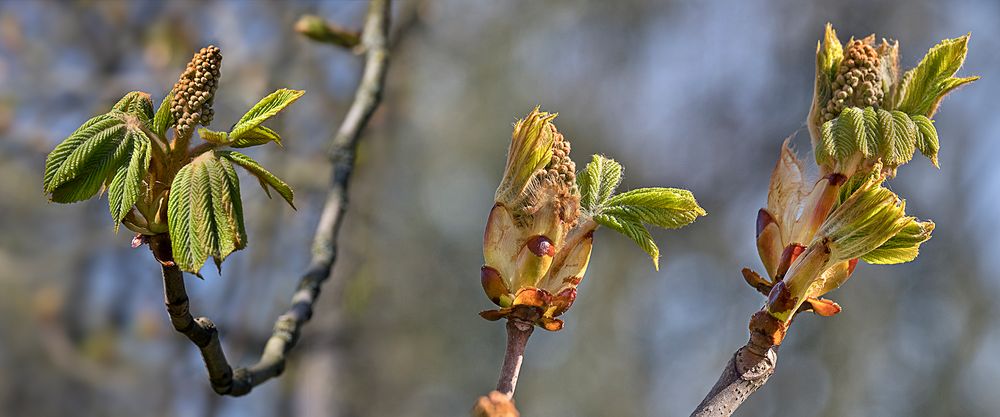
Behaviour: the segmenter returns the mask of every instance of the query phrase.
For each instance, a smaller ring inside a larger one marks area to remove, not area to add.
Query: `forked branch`
[[[347,207],[349,181],[354,169],[355,155],[362,131],[381,100],[388,63],[388,37],[390,10],[390,0],[371,0],[361,37],[361,45],[366,53],[363,75],[350,108],[332,141],[330,156],[333,167],[332,183],[314,237],[310,263],[292,296],[292,306],[276,320],[273,332],[266,344],[258,362],[248,367],[233,370],[226,359],[214,324],[205,317],[195,318],[191,315],[181,270],[173,264],[168,234],[151,237],[150,246],[155,256],[163,265],[166,306],[174,328],[189,338],[200,350],[207,367],[213,389],[220,395],[242,396],[248,393],[256,386],[283,373],[289,350],[295,346],[304,325],[311,317],[323,283],[330,277],[337,255],[336,239]]]

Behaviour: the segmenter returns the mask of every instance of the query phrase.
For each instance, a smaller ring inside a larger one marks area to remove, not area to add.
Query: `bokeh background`
[[[476,312],[491,307],[478,284],[482,230],[502,168],[513,122],[537,104],[561,114],[557,121],[581,167],[593,152],[614,157],[627,167],[623,187],[672,186],[692,189],[710,215],[681,231],[653,232],[665,255],[659,273],[632,243],[610,231],[599,231],[587,279],[561,333],[534,332],[517,391],[518,405],[529,416],[686,416],[706,393],[734,349],[746,342],[748,318],[764,301],[739,276],[743,265],[760,269],[754,245],[754,224],[782,138],[794,133],[803,160],[812,159],[803,123],[811,97],[815,44],[826,21],[834,22],[842,37],[873,33],[901,40],[902,63],[909,68],[938,40],[973,32],[965,74],[984,78],[948,97],[936,119],[941,139],[941,170],[918,155],[890,185],[908,200],[907,211],[938,224],[918,261],[898,266],[860,266],[850,282],[831,296],[846,308],[836,318],[801,317],[783,345],[777,375],[738,412],[745,416],[988,416],[1000,409],[1000,328],[998,324],[1000,222],[998,218],[1000,127],[995,98],[1000,96],[1000,4],[992,1],[637,1],[399,1],[394,8],[393,54],[387,93],[362,143],[336,271],[283,376],[238,399],[214,396],[195,348],[171,329],[163,307],[160,272],[146,249],[130,250],[127,230],[114,235],[104,199],[69,205],[48,204],[40,189],[45,153],[87,119],[133,89],[150,92],[158,104],[195,50],[212,42],[223,49],[222,81],[216,101],[216,127],[227,127],[260,97],[282,86],[306,89],[308,93],[272,124],[285,138],[286,150],[264,146],[251,153],[296,188],[297,212],[250,186],[243,187],[251,246],[229,258],[220,277],[210,266],[188,283],[195,313],[210,316],[220,327],[229,358],[241,366],[254,361],[305,265],[330,171],[324,152],[357,84],[362,60],[348,51],[310,42],[293,33],[293,23],[302,13],[316,13],[346,27],[360,28],[365,1],[47,1],[5,0],[0,7],[0,416],[462,416],[495,382],[504,344],[503,325],[480,320]]]

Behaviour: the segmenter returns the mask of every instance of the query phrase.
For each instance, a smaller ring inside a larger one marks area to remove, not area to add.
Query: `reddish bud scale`
[[[789,311],[797,306],[798,302],[798,297],[793,297],[790,291],[787,287],[784,281],[780,281],[773,286],[771,291],[768,296],[768,311],[780,312]]]
[[[569,288],[562,291],[553,298],[550,303],[550,308],[552,308],[551,317],[558,317],[571,307],[577,295],[577,290],[574,288]]]
[[[789,245],[783,250],[776,273],[776,280],[781,280],[787,272],[792,263],[806,250],[805,246],[794,243]]]
[[[759,237],[765,228],[769,225],[775,223],[775,221],[768,211],[762,208],[758,211],[758,215],[756,221],[756,237]]]
[[[854,274],[853,273],[857,265],[859,260],[858,258],[855,258],[848,261],[848,275]]]
[[[511,301],[510,292],[503,280],[500,273],[495,269],[484,265],[481,269],[481,282],[484,290],[490,300],[499,306],[504,307],[509,306]]]

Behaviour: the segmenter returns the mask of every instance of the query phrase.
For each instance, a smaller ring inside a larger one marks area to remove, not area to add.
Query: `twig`
[[[693,417],[728,417],[752,394],[762,387],[774,372],[777,360],[777,350],[787,331],[788,325],[764,311],[759,311],[750,318],[750,340],[735,352],[723,370],[717,382],[691,415]]]
[[[191,314],[181,272],[172,262],[168,234],[154,236],[149,243],[155,257],[163,264],[166,305],[175,329],[189,338],[201,350],[213,389],[220,395],[240,396],[249,393],[255,386],[281,374],[284,369],[287,353],[294,347],[303,326],[311,317],[322,285],[330,276],[337,255],[336,238],[346,210],[349,181],[354,168],[354,155],[363,129],[380,102],[388,63],[388,36],[390,9],[390,0],[372,0],[366,17],[361,40],[366,56],[363,75],[352,104],[333,141],[330,157],[334,166],[332,184],[315,233],[310,264],[292,297],[292,306],[276,320],[273,331],[257,363],[249,367],[232,370],[225,357],[214,324],[205,317],[194,319]]]
[[[501,369],[498,385],[496,390],[505,395],[509,399],[513,397],[527,342],[534,328],[534,324],[515,318],[509,318],[506,325],[507,331],[507,342],[504,360]]]
[[[765,351],[763,355],[753,352],[748,344],[738,349],[730,359],[715,385],[691,415],[693,417],[728,417],[752,394],[764,385],[774,372],[777,359],[777,348],[773,347]]]
[[[356,47],[362,42],[358,33],[341,27],[318,16],[312,15],[304,15],[299,18],[294,27],[297,32],[317,42],[323,42],[349,49]]]

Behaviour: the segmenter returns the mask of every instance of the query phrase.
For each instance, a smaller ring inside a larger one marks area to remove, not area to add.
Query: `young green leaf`
[[[892,192],[881,186],[881,178],[873,177],[833,211],[817,231],[814,241],[825,240],[830,250],[830,264],[863,256],[879,247],[905,227],[914,218],[905,216],[905,204]]]
[[[214,152],[206,152],[181,168],[171,185],[170,198],[168,204],[168,222],[174,260],[182,270],[196,274],[208,257],[213,257],[218,265],[231,253],[246,246],[246,236],[243,223],[238,181],[228,161],[221,160]]]
[[[100,190],[102,185],[112,182],[120,167],[130,162],[136,150],[146,152],[137,142],[149,143],[149,139],[142,130],[141,122],[137,116],[114,110],[112,112],[91,119],[53,150],[47,158],[45,176],[43,182],[45,192],[50,194],[50,201],[65,203],[80,201],[90,198]]]
[[[825,153],[838,161],[843,162],[847,160],[858,150],[859,144],[865,140],[865,133],[864,112],[861,108],[849,107],[844,109],[838,117],[830,122],[832,125],[829,129],[825,125],[821,132],[823,136],[823,143],[826,148]]]
[[[917,66],[905,74],[900,88],[902,99],[896,109],[912,115],[923,115],[929,117],[933,115],[943,97],[951,91],[960,86],[978,80],[978,76],[959,78],[954,76],[964,63],[968,48],[969,34],[961,37],[943,41],[932,48],[928,52]]]
[[[930,238],[935,225],[932,221],[921,222],[911,218],[906,226],[891,238],[877,248],[863,256],[861,259],[870,264],[893,264],[909,262],[915,259],[919,252],[919,246]]]
[[[158,107],[151,124],[151,130],[156,134],[160,136],[164,136],[167,130],[174,122],[172,113],[170,107],[173,96],[172,92],[166,96]]]
[[[939,141],[937,132],[932,120],[921,115],[911,117],[917,128],[917,135],[916,146],[924,156],[930,159],[934,166],[938,168],[938,161]]]
[[[831,81],[836,74],[836,71],[844,56],[843,47],[837,36],[836,32],[830,23],[826,23],[823,42],[817,41],[817,61],[816,63],[817,77],[821,74],[825,76]]]
[[[592,160],[577,176],[577,184],[581,194],[581,208],[590,213],[600,213],[602,207],[620,183],[623,169],[621,165],[612,159],[599,155],[593,155]]]
[[[98,136],[103,137],[102,141],[107,140],[106,136],[114,135],[123,130],[123,122],[109,114],[102,114],[88,120],[75,131],[66,139],[54,148],[47,156],[43,182],[43,190],[48,193],[79,174],[79,167],[67,168],[63,166],[68,158],[75,152],[79,150],[80,146]]]
[[[151,98],[150,94],[144,92],[134,91],[127,94],[114,105],[111,109],[139,117],[144,124],[148,124],[154,117]]]
[[[117,233],[120,222],[132,208],[143,191],[143,182],[149,166],[151,155],[151,148],[150,139],[140,131],[130,130],[126,135],[131,137],[130,141],[132,148],[128,164],[120,166],[108,187],[109,208],[115,224],[115,230]]]
[[[882,136],[879,146],[883,162],[887,165],[892,166],[902,165],[910,161],[915,151],[915,145],[917,138],[917,127],[906,113],[896,110],[890,112],[879,109],[878,113],[879,121],[879,130]]]
[[[864,128],[865,132],[863,140],[858,141],[858,147],[863,156],[867,158],[876,157],[879,155],[879,146],[881,135],[878,112],[873,107],[867,107],[863,110]]]
[[[682,227],[694,221],[698,217],[707,214],[699,205],[690,191],[672,188],[640,188],[616,195],[607,200],[602,209],[602,214],[618,217],[628,217],[636,219],[642,223],[670,229]]]
[[[266,192],[268,186],[275,189],[288,203],[293,208],[295,208],[293,201],[293,190],[284,182],[262,167],[260,164],[244,154],[234,151],[217,151],[216,153],[222,158],[242,167],[258,178],[262,187]]]
[[[303,90],[292,90],[283,88],[276,91],[262,99],[255,105],[234,125],[229,135],[234,140],[239,138],[279,112],[304,94]]]
[[[206,141],[214,144],[223,145],[228,144],[230,140],[227,132],[221,132],[215,131],[205,128],[199,128],[198,133],[199,137]]]
[[[237,148],[243,148],[261,145],[274,141],[279,147],[283,147],[279,134],[273,130],[262,125],[259,125],[245,133],[229,144],[231,146]]]
[[[654,268],[658,271],[659,263],[659,250],[648,231],[638,219],[625,215],[619,215],[599,214],[592,217],[597,223],[620,233],[631,239],[650,256],[654,264]]]

